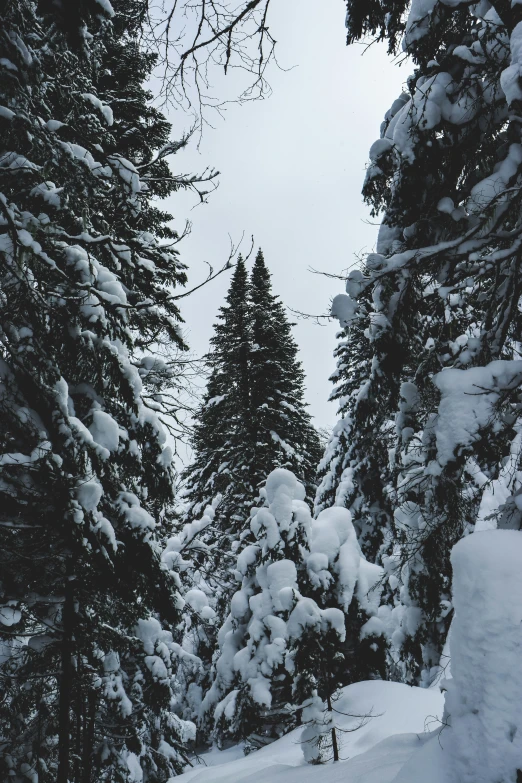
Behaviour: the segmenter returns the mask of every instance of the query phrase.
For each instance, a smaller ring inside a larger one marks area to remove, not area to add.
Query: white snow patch
[[[22,614],[20,610],[16,606],[6,605],[2,605],[0,608],[0,624],[9,627],[16,624],[21,620]]]
[[[137,496],[130,492],[121,492],[118,497],[118,506],[125,517],[128,524],[135,529],[140,529],[145,532],[156,527],[156,523],[152,516],[142,507]]]
[[[234,746],[223,751],[212,750],[201,757],[207,767],[198,765],[175,778],[171,778],[169,783],[318,783],[388,783],[392,783],[400,771],[417,750],[423,748],[430,736],[426,732],[437,728],[443,709],[443,696],[437,689],[420,689],[397,683],[380,681],[366,681],[343,688],[341,699],[336,704],[336,709],[355,715],[375,715],[357,731],[344,734],[341,743],[341,755],[344,760],[336,764],[330,763],[319,767],[305,764],[300,744],[302,728],[298,728],[264,748],[245,757],[242,754],[242,745]],[[348,730],[360,724],[360,719],[337,715],[337,724]],[[435,783],[435,779],[422,776],[409,779],[403,783]]]
[[[110,2],[110,0],[96,0],[96,1],[109,17],[112,18],[115,14],[114,10]]]
[[[511,60],[511,64],[501,73],[500,82],[502,89],[506,95],[507,103],[510,104],[516,100],[522,100],[522,90],[520,84],[520,78],[522,74],[522,22],[518,22],[513,31],[510,38]]]
[[[119,427],[115,420],[107,413],[101,410],[94,410],[92,417],[92,421],[89,430],[93,438],[94,442],[106,449],[110,452],[118,450],[119,438]]]
[[[132,162],[124,158],[121,155],[115,154],[106,157],[111,166],[111,167],[117,171],[120,177],[129,187],[132,193],[140,192],[141,188],[141,185],[138,171]]]
[[[40,197],[48,204],[56,208],[60,208],[61,204],[60,194],[63,192],[63,187],[56,187],[54,183],[50,181],[46,181],[39,184],[32,189],[31,195]]]
[[[103,495],[103,489],[100,483],[96,479],[92,479],[83,482],[77,486],[75,492],[76,498],[82,507],[84,509],[89,512],[95,511]]]
[[[81,96],[93,105],[103,116],[107,126],[112,126],[113,122],[113,112],[109,105],[103,103],[98,97],[90,93],[85,93]]]
[[[347,327],[355,318],[359,309],[358,303],[347,294],[338,294],[333,299],[331,307],[331,316],[339,321],[340,326],[343,328]]]
[[[137,755],[131,752],[127,756],[126,761],[130,776],[128,779],[130,783],[142,783],[143,779],[143,772]]]
[[[522,656],[522,532],[508,530],[491,530],[473,534],[460,541],[452,550],[454,616],[451,629],[450,644],[453,679],[447,684],[446,712],[452,727],[442,745],[451,758],[452,780],[462,783],[493,783],[517,780],[517,770],[522,770],[522,670],[520,663]]]
[[[419,40],[429,32],[432,23],[431,16],[437,4],[438,0],[413,0],[408,17],[403,45],[403,49],[407,51],[411,44]],[[443,4],[450,7],[454,7],[460,4],[461,0],[441,0]]]
[[[522,146],[518,144],[511,144],[506,158],[496,165],[493,173],[478,183],[472,189],[467,205],[468,212],[480,214],[493,202],[499,206],[508,198],[507,190],[510,183],[517,174],[522,161]]]
[[[484,367],[474,367],[463,370],[450,368],[434,375],[432,380],[441,392],[442,396],[439,406],[437,423],[435,428],[437,447],[437,458],[440,465],[445,465],[454,458],[457,447],[465,447],[474,442],[480,437],[479,432],[491,423],[495,404],[499,399],[501,391],[516,387],[522,379],[522,360],[497,360]]]

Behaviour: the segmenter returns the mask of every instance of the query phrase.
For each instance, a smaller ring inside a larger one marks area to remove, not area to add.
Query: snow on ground
[[[438,687],[422,689],[392,682],[368,681],[346,687],[335,705],[337,725],[345,730],[354,728],[361,722],[359,717],[347,717],[346,713],[359,716],[373,715],[356,731],[341,734],[341,762],[320,767],[305,764],[300,744],[301,729],[297,729],[276,742],[246,757],[238,746],[225,751],[212,751],[201,758],[208,766],[198,765],[170,783],[342,783],[498,783],[518,780],[522,766],[522,722],[519,715],[522,698],[522,677],[519,664],[522,650],[522,536],[518,530],[488,530],[469,535],[454,547],[452,555],[454,616],[449,637],[452,677],[440,680],[446,692],[446,705]]]
[[[169,783],[314,783],[318,780],[324,783],[392,783],[403,768],[421,756],[428,760],[438,751],[438,737],[428,734],[439,728],[444,706],[443,697],[438,688],[423,689],[392,682],[366,681],[346,687],[334,708],[340,712],[356,715],[374,715],[361,728],[351,733],[341,734],[341,762],[319,767],[305,764],[299,741],[302,728],[297,729],[270,745],[245,757],[239,745],[223,751],[212,750],[200,758],[207,766],[200,764],[174,779]],[[345,729],[353,728],[362,722],[358,719],[337,714],[338,725]],[[437,779],[429,780],[422,778],[428,783],[440,783]],[[420,778],[411,777],[412,783],[419,783]]]

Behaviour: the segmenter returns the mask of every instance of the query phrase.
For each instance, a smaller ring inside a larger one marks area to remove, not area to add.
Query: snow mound
[[[238,745],[223,751],[213,750],[199,757],[206,766],[197,764],[180,776],[171,779],[169,783],[289,783],[332,783],[392,783],[403,767],[425,746],[429,746],[430,732],[439,726],[443,711],[443,697],[438,689],[421,689],[397,683],[381,681],[367,681],[348,686],[342,690],[341,698],[334,704],[337,711],[357,716],[374,715],[357,731],[341,735],[341,762],[319,767],[305,764],[300,744],[301,727],[262,749],[245,757],[242,753],[242,746]],[[361,719],[338,714],[337,724],[346,730],[361,724]],[[420,783],[420,779],[412,779],[410,783]],[[439,783],[434,779],[428,783]]]
[[[458,542],[452,551],[454,616],[449,637],[453,679],[441,682],[446,691],[444,727],[408,760],[392,783],[517,783],[522,769],[522,719],[519,712],[522,699],[522,672],[520,666],[522,647],[522,533],[511,530],[487,530],[470,535]]]
[[[451,756],[455,779],[462,783],[498,783],[518,780],[517,770],[522,770],[522,670],[520,664],[522,653],[522,535],[519,531],[491,530],[470,535],[454,547],[452,555],[455,616],[450,634],[450,646],[452,661],[452,678],[446,698],[446,711],[451,727],[446,738],[441,734],[442,744]]]

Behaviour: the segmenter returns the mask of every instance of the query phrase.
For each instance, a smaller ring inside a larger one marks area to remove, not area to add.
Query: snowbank
[[[470,535],[457,543],[452,552],[454,617],[449,638],[452,673],[452,679],[443,681],[446,692],[444,727],[407,761],[393,783],[517,783],[517,770],[522,770],[522,720],[520,709],[522,702],[522,671],[520,664],[522,653],[522,533],[511,530],[488,530]]]
[[[459,783],[514,783],[517,779],[517,769],[522,771],[522,535],[519,531],[491,530],[470,535],[454,547],[452,555],[455,616],[450,637],[452,677],[446,699],[446,711],[452,729],[441,735],[442,745],[452,758],[453,779]]]
[[[171,779],[170,783],[273,783],[316,783],[319,777],[322,783],[391,783],[403,767],[424,744],[430,735],[426,733],[438,728],[443,710],[443,698],[438,689],[423,689],[392,682],[368,681],[350,685],[343,689],[341,699],[334,705],[338,711],[355,715],[375,715],[368,722],[355,732],[341,735],[341,762],[320,767],[305,765],[300,743],[301,727],[261,750],[244,757],[240,745],[223,751],[211,751],[200,758],[207,766],[198,765],[176,778]],[[356,727],[362,720],[338,715],[338,725],[346,729]]]

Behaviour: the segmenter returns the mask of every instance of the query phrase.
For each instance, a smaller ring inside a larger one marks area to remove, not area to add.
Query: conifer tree
[[[224,306],[220,308],[214,334],[211,340],[211,350],[207,358],[210,374],[203,402],[197,414],[193,438],[194,462],[185,472],[187,487],[186,495],[190,505],[190,514],[196,516],[219,494],[221,498],[218,513],[225,521],[225,525],[231,524],[229,517],[232,498],[253,497],[255,491],[249,482],[247,455],[251,448],[249,432],[250,395],[249,366],[252,327],[249,303],[249,282],[245,263],[240,255],[236,265]]]
[[[367,562],[361,555],[349,511],[340,508],[326,510],[314,521],[304,500],[306,489],[287,469],[276,469],[268,476],[264,490],[265,505],[252,511],[249,535],[237,558],[235,576],[240,585],[230,601],[230,612],[218,633],[218,649],[211,672],[212,683],[203,699],[199,721],[204,730],[209,723],[214,737],[220,743],[226,739],[247,739],[247,747],[257,747],[278,737],[300,722],[302,709],[307,726],[303,744],[307,761],[320,760],[318,739],[324,734],[323,701],[329,703],[338,688],[354,681],[380,675],[378,662],[382,661],[382,624],[377,616],[379,597],[378,583],[383,570]],[[352,653],[362,638],[364,664]]]
[[[406,93],[397,99],[385,116],[380,139],[370,148],[370,162],[363,192],[375,213],[384,212],[376,250],[347,281],[347,294],[334,299],[334,311],[344,330],[336,379],[343,417],[335,431],[323,462],[319,507],[337,503],[353,508],[366,553],[386,565],[392,672],[411,682],[430,682],[435,674],[451,618],[450,557],[452,545],[467,533],[489,526],[521,526],[517,501],[520,484],[519,386],[520,268],[519,264],[521,139],[520,134],[520,43],[522,20],[520,6],[496,2],[474,4],[437,2],[389,3],[348,0],[348,42],[369,34],[387,39],[392,52],[401,43],[416,65]]]
[[[312,696],[318,682],[312,671],[317,669],[320,657],[335,649],[345,635],[343,613],[334,607],[321,610],[313,599],[303,597],[301,591],[306,582],[306,556],[308,552],[311,522],[310,509],[304,501],[305,488],[288,469],[275,469],[266,480],[266,506],[254,511],[250,524],[252,542],[243,548],[237,559],[236,575],[241,584],[231,599],[229,615],[218,634],[219,648],[213,670],[213,682],[202,703],[200,723],[213,725],[213,736],[220,743],[225,739],[248,739],[250,747],[257,747],[282,735],[296,724],[296,714],[306,700]]]
[[[209,620],[188,607],[185,617],[185,645],[203,661],[203,668],[193,684],[203,693],[209,688],[211,664],[217,645],[216,634],[228,615],[234,586],[233,572],[236,558],[249,534],[249,514],[267,475],[277,466],[290,467],[305,486],[308,503],[313,497],[315,469],[319,454],[319,439],[304,404],[304,375],[297,358],[297,348],[282,305],[272,293],[269,273],[260,250],[249,281],[244,260],[239,257],[224,307],[220,310],[207,362],[210,374],[204,399],[197,416],[193,437],[194,461],[184,473],[188,506],[185,517],[189,527],[207,519],[198,536],[198,549],[194,552],[192,585],[206,595],[217,615]]]
[[[265,477],[276,466],[288,466],[307,487],[307,497],[311,500],[314,484],[315,467],[319,452],[319,440],[303,401],[304,389],[303,371],[297,360],[297,348],[282,305],[272,293],[269,274],[260,250],[249,282],[244,261],[239,259],[232,279],[225,306],[220,309],[208,359],[210,375],[203,403],[198,413],[193,437],[194,461],[185,472],[188,519],[196,519],[219,496],[212,525],[207,532],[207,543],[212,542],[216,553],[208,559],[209,571],[215,571],[213,565],[230,551],[230,546],[237,547],[242,533],[246,529],[249,513]]]
[[[183,346],[172,288],[185,282],[184,270],[171,246],[177,237],[151,199],[178,187],[163,157],[177,147],[169,143],[169,124],[148,103],[150,95],[141,87],[155,61],[137,46],[142,3],[128,0],[65,4],[18,1],[2,8],[0,142],[0,546],[0,677],[4,697],[0,709],[0,774],[7,779],[85,783],[142,779],[161,783],[181,769],[184,746],[193,728],[175,715],[175,674],[178,650],[167,627],[179,621],[175,578],[161,566],[159,542],[172,491],[171,453],[150,398],[151,347],[159,338]]]
[[[251,274],[250,302],[252,317],[252,346],[250,354],[249,375],[251,392],[250,411],[254,452],[250,457],[251,484],[258,487],[276,464],[292,471],[305,485],[307,498],[313,499],[316,485],[315,474],[320,455],[319,439],[304,405],[304,372],[297,358],[298,350],[282,302],[272,293],[270,275],[265,263],[263,253],[259,249]]]

